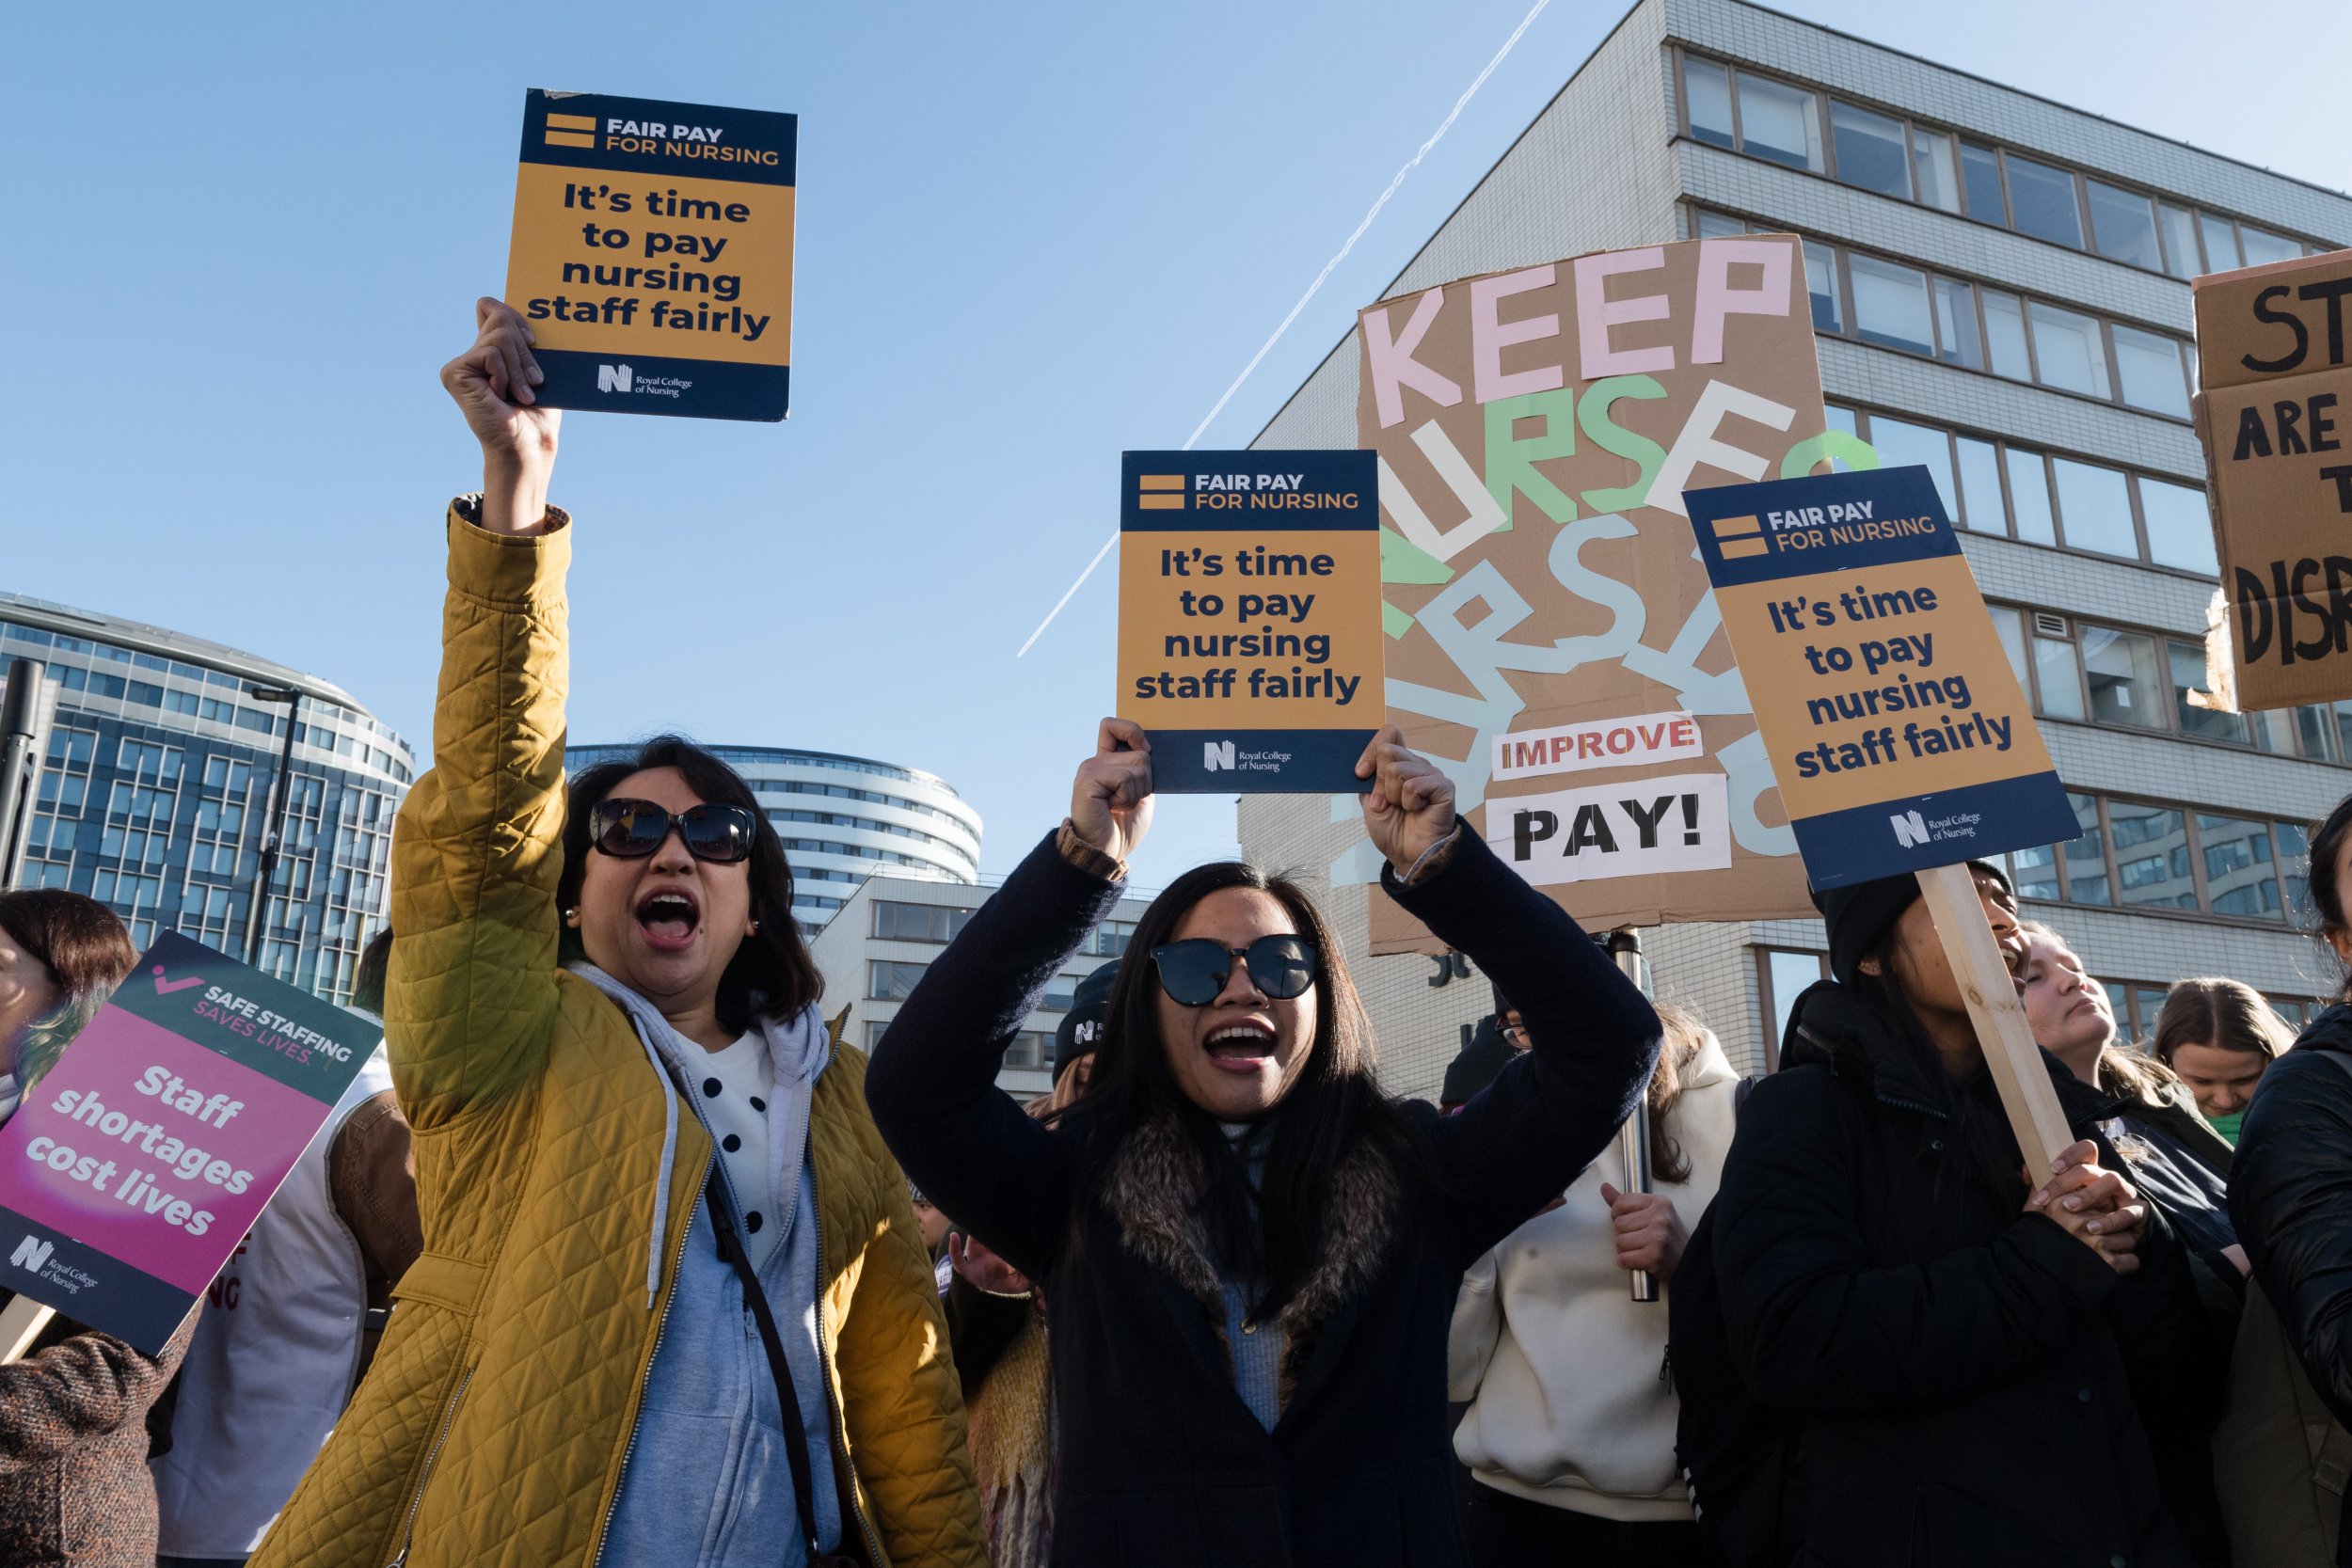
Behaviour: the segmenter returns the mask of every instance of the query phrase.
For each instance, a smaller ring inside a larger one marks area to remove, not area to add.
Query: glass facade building
[[[2239,716],[2200,707],[2206,605],[2217,586],[2201,451],[2189,419],[2195,363],[2189,277],[2352,243],[2352,198],[1739,0],[1640,0],[1394,280],[1372,298],[1602,250],[1747,231],[1801,237],[1830,421],[1871,445],[1883,464],[1925,464],[1938,484],[2084,829],[2076,840],[2010,857],[2028,914],[2059,928],[2110,989],[2125,1031],[2143,1038],[2170,981],[2218,974],[2252,984],[2298,1019],[2334,971],[2299,928],[2308,827],[2352,789],[2352,703]],[[1772,1066],[1790,1003],[1825,967],[1818,921],[1672,925],[1644,935],[1661,994],[1697,1007],[1746,1071]],[[1391,1089],[1432,1094],[1466,1024],[1492,1006],[1486,987],[1414,957],[1367,958],[1358,891],[1345,886],[1332,905],[1380,1036]],[[1319,800],[1259,796],[1241,805],[1241,842],[1262,864],[1350,865],[1355,813]],[[1356,446],[1359,346],[1351,331],[1257,437],[1267,448]]]
[[[337,687],[266,659],[157,627],[0,592],[0,675],[20,657],[44,666],[45,748],[18,886],[58,886],[97,898],[121,914],[140,948],[167,928],[241,957],[246,942],[247,911],[288,717],[286,705],[254,699],[250,685],[299,691],[279,860],[264,913],[261,965],[273,975],[338,1002],[346,1001],[358,951],[385,920],[391,821],[417,768],[411,747]]]
[[[866,879],[877,874],[968,885],[977,880],[982,824],[979,816],[946,781],[932,774],[866,758],[788,748],[713,746],[708,748],[747,780],[782,840],[794,874],[794,915],[810,933],[826,926]],[[636,745],[576,745],[565,752],[567,772],[636,754]]]

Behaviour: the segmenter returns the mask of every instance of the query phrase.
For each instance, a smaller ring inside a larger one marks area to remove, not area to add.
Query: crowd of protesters
[[[2063,932],[2026,918],[2000,866],[1970,863],[1977,895],[2074,1143],[2046,1164],[2018,1148],[1963,985],[1912,877],[1820,892],[1830,976],[1795,998],[1769,1075],[1743,1078],[1703,1018],[1646,996],[1590,934],[1463,830],[1449,778],[1384,728],[1357,765],[1385,896],[1490,978],[1496,1001],[1432,1105],[1383,1091],[1367,1016],[1327,914],[1297,881],[1239,862],[1195,867],[1150,903],[1120,960],[1087,975],[1060,1024],[1052,1092],[1023,1104],[996,1086],[1007,1050],[1118,898],[1154,809],[1148,737],[1109,719],[1073,778],[1069,809],[924,974],[869,1061],[824,1014],[782,846],[747,784],[715,754],[674,736],[564,779],[570,516],[548,503],[560,416],[535,406],[530,329],[484,300],[475,341],[442,375],[484,454],[484,488],[450,506],[434,765],[400,811],[389,930],[371,947],[356,1003],[386,1036],[232,1261],[249,1310],[198,1310],[157,1356],[60,1317],[0,1370],[0,1561],[113,1568],[923,1564],[952,1568],[1935,1564],[2344,1567],[2352,1407],[2352,1005],[2324,1010],[2298,1037],[2254,990],[2229,978],[2184,977],[2137,1043]],[[135,962],[122,922],[92,900],[53,889],[0,894],[0,1121],[10,1115]],[[2352,800],[2313,833],[2309,881],[2320,934],[2352,971]]]

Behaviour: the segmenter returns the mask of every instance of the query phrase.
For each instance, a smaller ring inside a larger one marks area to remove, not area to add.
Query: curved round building
[[[715,745],[707,748],[747,779],[784,844],[794,874],[794,915],[812,933],[823,927],[867,877],[875,875],[967,884],[977,881],[982,822],[944,778],[869,758],[787,748]],[[637,747],[626,744],[567,747],[566,770],[634,756]]]
[[[392,817],[416,771],[411,747],[340,688],[300,671],[168,629],[0,592],[0,675],[20,657],[44,666],[40,716],[47,735],[17,885],[62,887],[98,898],[122,916],[140,948],[167,927],[241,958],[246,948],[248,907],[294,693],[294,741],[283,844],[263,914],[262,969],[338,1003],[347,1000],[358,953],[384,919]]]

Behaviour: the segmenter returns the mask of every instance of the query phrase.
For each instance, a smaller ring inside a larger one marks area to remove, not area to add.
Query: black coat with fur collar
[[[1053,1560],[1072,1568],[1149,1564],[1181,1568],[1443,1568],[1467,1561],[1455,1519],[1444,1376],[1448,1328],[1462,1271],[1575,1180],[1638,1101],[1658,1046],[1659,1022],[1645,1001],[1575,923],[1464,832],[1445,863],[1410,890],[1383,876],[1388,894],[1477,963],[1516,1002],[1534,1043],[1486,1092],[1451,1118],[1420,1102],[1407,1107],[1446,1190],[1429,1190],[1360,1149],[1340,1170],[1327,1254],[1279,1319],[1286,1337],[1279,1419],[1263,1431],[1234,1390],[1219,1284],[1196,1200],[1206,1176],[1175,1127],[1146,1127],[1127,1139],[1100,1195],[1073,1191],[1082,1120],[1046,1129],[993,1085],[1001,1056],[1047,983],[1119,895],[1119,886],[1071,866],[1047,839],[930,968],[876,1051],[866,1086],[880,1129],[909,1173],[951,1216],[1045,1286],[1059,1431]]]

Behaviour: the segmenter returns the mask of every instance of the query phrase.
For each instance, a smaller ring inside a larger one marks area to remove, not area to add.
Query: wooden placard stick
[[[55,1315],[56,1310],[19,1293],[0,1312],[0,1364],[13,1363],[23,1358]]]
[[[2057,1156],[2075,1141],[2026,1018],[2013,981],[1994,937],[1971,872],[1963,865],[1945,865],[1915,873],[1994,1080],[1998,1093],[2037,1186],[2048,1178]]]

